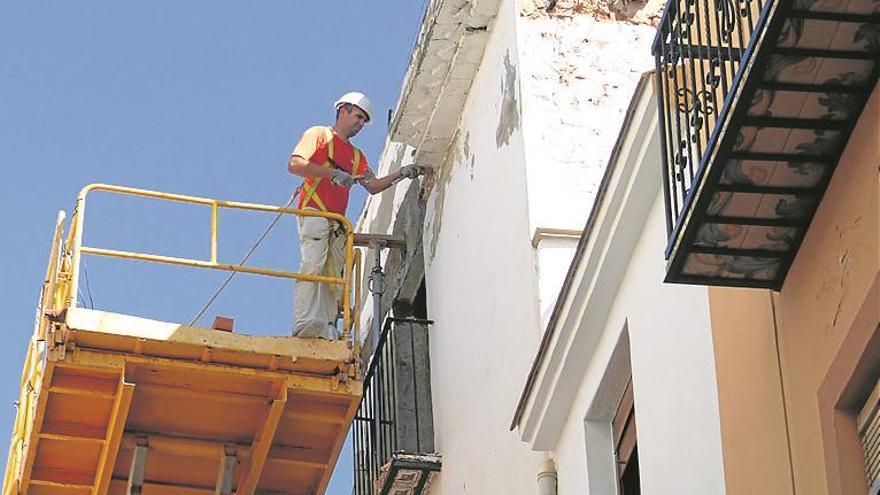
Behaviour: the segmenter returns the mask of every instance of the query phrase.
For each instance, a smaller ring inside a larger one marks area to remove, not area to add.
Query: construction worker
[[[362,152],[349,141],[373,118],[370,100],[363,93],[349,92],[335,101],[336,121],[332,127],[317,126],[306,130],[293,151],[287,166],[289,173],[304,177],[297,208],[345,214],[348,205],[349,189],[357,182],[371,194],[382,192],[403,178],[415,179],[421,174],[420,168],[414,165],[403,166],[399,170],[381,178],[376,178]],[[302,258],[300,273],[340,277],[343,269],[345,240],[344,232],[340,223],[322,217],[300,216],[298,220],[300,245]],[[339,291],[336,285],[297,280],[296,286],[293,335],[300,337],[338,339],[338,332],[335,323],[338,310]]]

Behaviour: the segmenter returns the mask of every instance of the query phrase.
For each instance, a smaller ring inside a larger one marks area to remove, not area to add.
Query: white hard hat
[[[351,104],[356,106],[363,110],[366,114],[368,121],[372,120],[372,106],[370,101],[364,93],[356,92],[349,92],[340,97],[334,104],[335,109],[337,110],[344,104]]]

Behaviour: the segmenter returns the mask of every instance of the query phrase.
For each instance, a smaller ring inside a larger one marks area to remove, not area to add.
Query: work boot
[[[325,335],[319,338],[324,338],[328,340],[337,340],[340,338],[340,334],[336,326],[328,323],[326,330]]]
[[[338,331],[334,325],[317,319],[313,319],[297,327],[294,331],[293,336],[301,338],[319,338],[327,340],[335,340],[339,338]]]
[[[326,323],[317,319],[313,319],[296,325],[293,331],[293,336],[304,338],[314,338],[319,335],[323,334]]]

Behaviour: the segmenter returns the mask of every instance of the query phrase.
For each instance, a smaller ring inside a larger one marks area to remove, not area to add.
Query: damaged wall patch
[[[509,139],[513,132],[519,127],[520,117],[516,92],[516,69],[510,61],[509,52],[504,57],[505,75],[501,82],[501,87],[502,95],[500,116],[496,132],[496,146],[499,148],[503,145],[509,144]]]

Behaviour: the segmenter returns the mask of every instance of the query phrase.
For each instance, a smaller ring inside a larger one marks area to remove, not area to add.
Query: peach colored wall
[[[769,291],[725,288],[712,288],[709,292],[722,436],[726,491],[727,495],[743,495],[760,493],[791,494],[791,480],[778,364]]]
[[[780,293],[773,294],[791,449],[791,470],[784,426],[774,323],[769,290],[711,288],[710,295],[728,495],[759,493],[790,494],[792,474],[797,495],[852,493],[852,486],[862,486],[857,479],[853,485],[840,480],[841,472],[829,472],[837,453],[824,451],[818,393],[836,358],[839,362],[842,343],[853,332],[875,332],[878,321],[869,326],[855,325],[856,317],[878,304],[873,287],[880,273],[880,191],[877,172],[880,167],[880,91],[876,87],[845,151]],[[845,478],[857,471],[850,468]],[[767,483],[776,488],[769,491]]]

